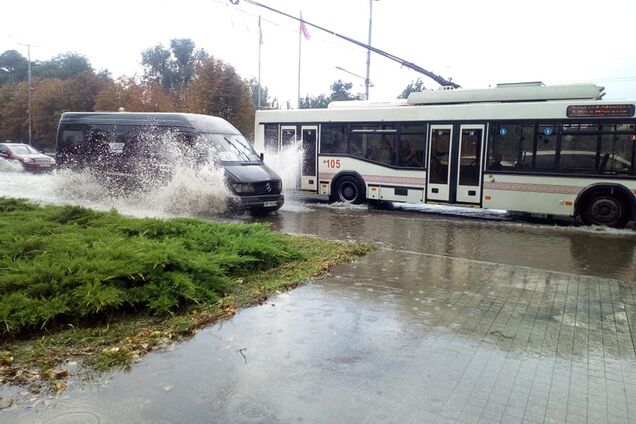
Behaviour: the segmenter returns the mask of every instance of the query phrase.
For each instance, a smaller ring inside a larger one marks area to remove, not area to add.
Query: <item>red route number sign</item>
[[[340,168],[341,166],[341,164],[340,159],[327,159],[323,161],[326,164],[327,168]]]

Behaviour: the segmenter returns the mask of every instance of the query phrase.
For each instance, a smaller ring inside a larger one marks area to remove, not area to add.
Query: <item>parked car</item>
[[[55,167],[56,163],[55,159],[47,155],[43,154],[28,144],[16,143],[0,143],[0,158],[7,160],[19,162],[26,171],[44,171],[51,170]]]

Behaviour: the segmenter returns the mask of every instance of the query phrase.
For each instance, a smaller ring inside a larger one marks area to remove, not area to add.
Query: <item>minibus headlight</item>
[[[247,183],[234,183],[233,182],[232,187],[235,193],[240,194],[250,194],[255,192],[255,188],[253,184]]]

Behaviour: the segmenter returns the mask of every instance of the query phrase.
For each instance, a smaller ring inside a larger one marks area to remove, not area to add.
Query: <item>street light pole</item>
[[[370,99],[369,98],[370,76],[370,56],[371,52],[370,49],[367,49],[366,75],[365,82],[365,94],[366,100]],[[372,9],[373,1],[379,1],[377,0],[369,0],[369,14],[368,37],[368,41],[367,45],[370,47],[371,46],[372,26]]]
[[[31,145],[32,143],[32,111],[31,107],[32,101],[32,75],[31,66],[30,49],[30,45],[28,45],[28,122],[29,126],[28,135],[28,144]]]
[[[32,115],[31,111],[32,99],[32,71],[30,53],[31,44],[25,44],[19,43],[22,45],[27,47],[28,69],[28,106],[27,110],[28,120],[28,144],[31,145],[32,143]]]

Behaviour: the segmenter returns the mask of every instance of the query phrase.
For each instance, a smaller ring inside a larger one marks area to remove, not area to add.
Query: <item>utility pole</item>
[[[261,17],[259,14],[258,21],[259,36],[258,59],[258,69],[257,92],[257,109],[261,110],[261,50],[263,42],[262,36]]]
[[[369,100],[370,75],[370,60],[371,52],[370,47],[367,50],[366,74],[365,83],[365,100]],[[380,1],[378,0],[369,0],[369,14],[368,37],[368,44],[367,42],[368,47],[371,46],[372,28],[372,17],[373,1]]]
[[[32,83],[32,71],[30,53],[31,44],[25,44],[19,43],[20,45],[27,46],[28,66],[28,106],[27,110],[28,120],[28,144],[31,145],[32,143],[32,115],[31,111],[32,99],[32,90],[33,92]],[[37,47],[36,45],[32,47]]]

